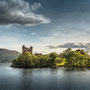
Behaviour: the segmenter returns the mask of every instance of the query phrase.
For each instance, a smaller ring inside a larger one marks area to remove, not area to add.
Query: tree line
[[[70,48],[68,48],[68,49],[64,51],[59,55],[56,53],[52,53],[44,55],[34,55],[29,53],[31,52],[27,52],[23,55],[21,54],[18,58],[13,60],[12,65],[12,67],[25,68],[35,68],[50,67],[57,67],[61,66],[68,67],[90,67],[90,57],[87,51],[86,53],[84,50],[80,50],[80,49],[74,51]]]

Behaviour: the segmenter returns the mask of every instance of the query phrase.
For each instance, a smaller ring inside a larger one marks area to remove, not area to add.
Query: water
[[[90,90],[90,70],[82,70],[68,71],[64,68],[59,68],[53,69],[49,68],[37,69],[21,69],[9,67],[11,65],[9,64],[0,64],[0,90]]]

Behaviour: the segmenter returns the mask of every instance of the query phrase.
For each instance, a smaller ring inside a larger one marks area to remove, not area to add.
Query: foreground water
[[[68,69],[68,71],[64,68],[59,68],[53,69],[49,68],[37,69],[19,69],[10,67],[10,64],[0,64],[0,90],[90,90],[90,70],[81,70],[77,71],[79,70],[69,71]]]

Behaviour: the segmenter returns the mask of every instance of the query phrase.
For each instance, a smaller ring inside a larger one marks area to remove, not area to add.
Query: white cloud
[[[34,32],[32,32],[31,35],[36,35],[36,33]]]
[[[31,5],[31,9],[34,10],[36,10],[41,7],[41,4],[39,3],[35,3]]]
[[[48,18],[43,15],[39,14],[35,14],[33,11],[33,10],[37,10],[40,6],[41,8],[41,4],[39,3],[35,3],[32,5],[31,5],[27,2],[23,0],[0,0],[0,25],[20,25],[27,26],[31,26],[39,24],[45,24],[50,23],[50,19]]]

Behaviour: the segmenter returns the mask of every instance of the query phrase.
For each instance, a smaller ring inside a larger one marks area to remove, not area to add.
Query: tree
[[[58,56],[59,58],[59,55],[55,53],[50,53],[49,56],[49,64],[51,67],[55,67],[56,65],[56,61],[55,60]]]
[[[90,67],[90,56],[87,54],[88,53],[83,50],[76,50],[74,51],[69,48],[70,49],[65,50],[62,54],[61,52],[62,56],[62,57],[61,59],[57,53],[52,53],[44,55],[32,55],[31,53],[27,52],[23,55],[21,54],[18,58],[13,60],[12,65],[14,67],[25,68],[29,68],[44,67],[56,67],[60,66],[73,67]]]
[[[88,63],[90,60],[90,58],[88,54],[83,50],[77,50],[75,51],[69,51],[68,53],[66,52],[63,53],[63,55],[65,59],[65,66],[74,67],[88,67],[89,65],[89,63]]]

